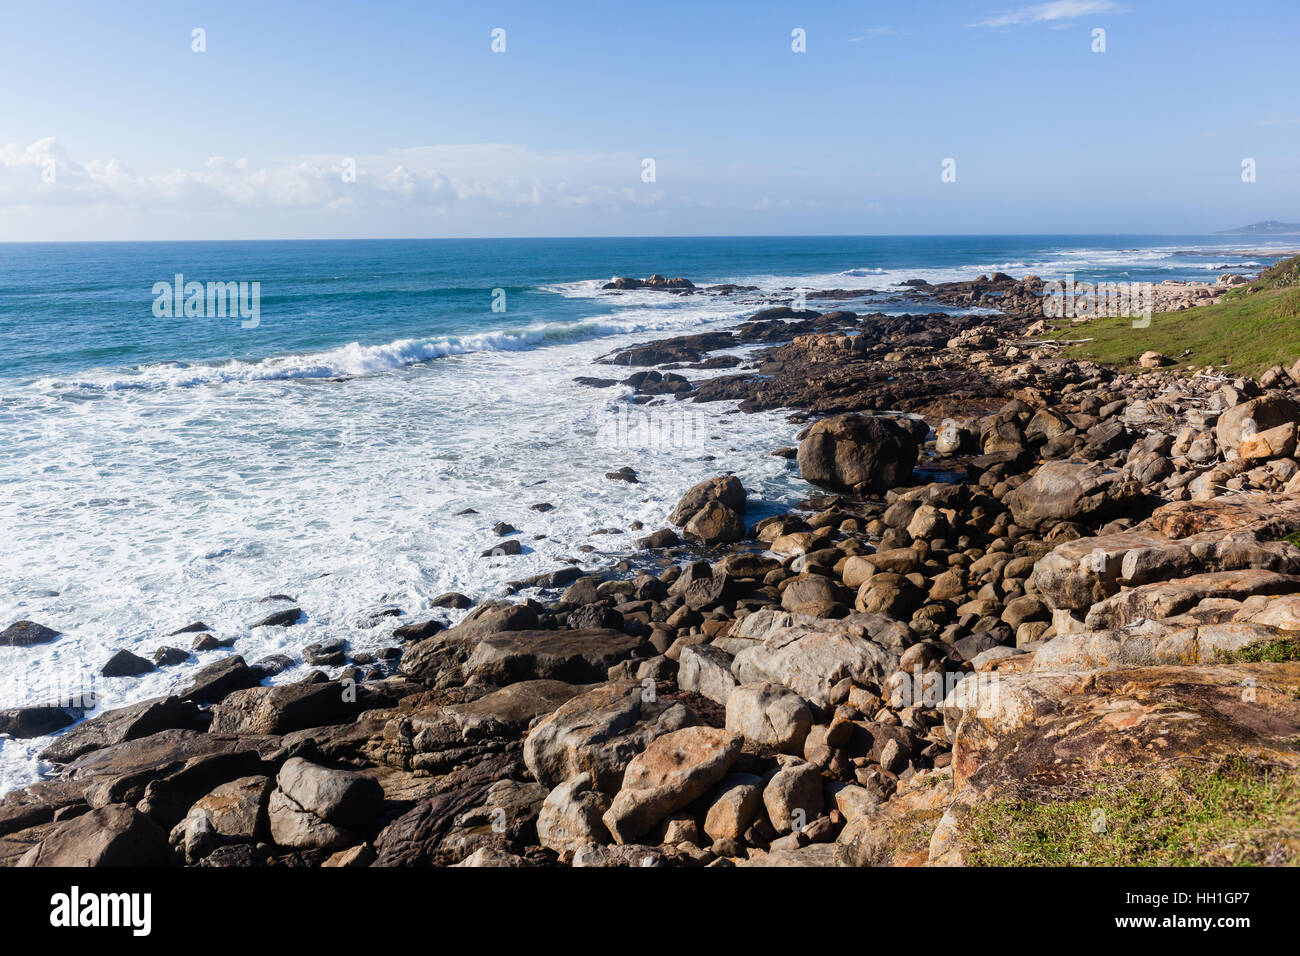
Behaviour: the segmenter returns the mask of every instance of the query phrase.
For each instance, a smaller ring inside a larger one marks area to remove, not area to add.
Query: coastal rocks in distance
[[[473,606],[473,601],[467,596],[458,592],[447,592],[433,599],[430,603],[430,607],[436,608],[459,609],[466,609]]]
[[[183,649],[170,646],[163,646],[156,649],[153,656],[154,663],[160,667],[174,666],[189,659],[191,653]]]
[[[25,620],[21,620],[0,631],[0,646],[23,647],[47,643],[51,642],[60,636],[60,632],[35,622]]]
[[[675,547],[681,543],[680,539],[676,532],[671,529],[662,529],[636,540],[637,547],[644,549],[651,549]]]
[[[602,286],[602,290],[628,290],[647,289],[659,291],[670,291],[693,290],[697,287],[690,281],[683,277],[666,278],[658,274],[653,274],[645,279],[640,279],[628,277],[617,277]]]
[[[508,538],[500,541],[492,547],[483,551],[480,556],[484,557],[513,556],[522,554],[522,546],[518,539]]]
[[[811,426],[799,447],[797,459],[802,477],[811,483],[838,490],[849,490],[861,493],[878,493],[909,481],[928,427],[914,419],[846,414],[822,420]]]
[[[745,527],[743,518],[747,497],[745,489],[739,480],[733,476],[721,476],[700,482],[687,491],[669,517],[671,523],[682,527],[687,537],[705,544],[715,544],[735,541],[744,537]]]
[[[694,386],[686,377],[670,372],[664,373],[654,370],[648,370],[635,373],[620,383],[632,387],[637,394],[646,396],[667,395],[682,395],[693,390]]]

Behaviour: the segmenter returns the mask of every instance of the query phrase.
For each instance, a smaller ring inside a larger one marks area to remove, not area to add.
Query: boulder
[[[740,752],[742,740],[739,735],[715,728],[695,726],[662,735],[628,763],[621,787],[603,819],[615,842],[628,844],[647,832],[668,815],[702,796],[722,779]]]
[[[27,867],[107,867],[164,866],[170,861],[171,851],[165,831],[134,808],[121,805],[111,805],[96,809],[67,821],[55,824],[43,838],[24,855],[17,865]]]
[[[681,526],[688,537],[706,544],[722,543],[738,540],[744,536],[745,528],[743,518],[746,502],[746,491],[735,476],[721,476],[698,483],[687,491],[669,516],[670,523]]]
[[[525,741],[523,754],[526,765],[536,781],[550,788],[583,773],[590,773],[597,789],[611,796],[617,792],[628,763],[657,737],[698,723],[696,715],[682,703],[662,700],[647,694],[640,684],[628,682],[610,682],[572,698],[532,727]]]
[[[1284,425],[1300,422],[1300,406],[1285,396],[1273,393],[1251,399],[1226,409],[1220,416],[1215,427],[1215,438],[1220,451],[1226,454],[1236,455],[1243,441],[1256,435]]]
[[[52,642],[60,636],[60,632],[32,621],[21,620],[0,631],[0,647],[24,647]]]
[[[710,800],[704,823],[704,831],[712,840],[731,840],[740,841],[762,808],[763,779],[753,774],[747,773],[732,773],[722,779]]]
[[[262,841],[269,835],[269,823],[267,813],[269,798],[275,782],[266,775],[250,775],[221,784],[194,804],[188,813],[189,818],[199,815],[206,817],[217,836],[228,841]]]
[[[725,707],[731,694],[738,684],[731,670],[733,656],[715,645],[698,644],[685,646],[681,649],[677,679],[678,686],[681,690],[702,695]]]
[[[536,826],[540,844],[554,851],[564,859],[571,859],[574,852],[586,843],[609,843],[611,838],[602,818],[610,806],[610,798],[595,788],[592,774],[582,773],[563,782],[552,790],[543,803]]]
[[[232,692],[256,686],[260,683],[260,678],[246,663],[241,655],[231,655],[205,666],[198,671],[191,682],[180,694],[182,699],[205,705],[219,702]]]
[[[798,761],[786,764],[769,779],[763,791],[763,803],[772,826],[780,833],[788,833],[809,823],[821,814],[824,809],[822,779],[820,773],[814,764]]]
[[[791,623],[771,627],[762,643],[740,650],[735,656],[731,670],[741,684],[777,683],[786,686],[805,700],[820,708],[829,707],[833,687],[847,677],[860,684],[880,683],[898,668],[898,651],[871,640],[871,628],[860,622],[871,615],[855,615],[845,619],[834,621],[792,616]]]
[[[38,705],[5,709],[0,710],[0,733],[18,739],[25,739],[49,735],[74,723],[80,718],[81,713],[78,709],[53,706]]]
[[[1138,497],[1140,488],[1120,471],[1109,469],[1099,464],[1064,461],[1051,461],[1040,466],[1028,480],[1006,495],[1004,501],[1010,508],[1015,522],[1019,525],[1032,528],[1060,521],[1089,522],[1108,517],[1121,512]]]
[[[369,700],[368,688],[364,685],[326,681],[318,683],[296,683],[269,687],[257,686],[233,692],[212,708],[211,731],[215,733],[246,734],[283,734],[292,731],[338,723],[356,718],[362,711],[373,705]]]
[[[797,694],[780,684],[764,683],[738,686],[731,694],[726,705],[725,729],[740,735],[756,748],[800,755],[813,722],[813,715],[806,702]]]
[[[331,823],[354,830],[363,828],[371,822],[383,803],[383,790],[373,778],[349,771],[329,769],[296,757],[285,762],[277,777],[278,788],[303,809]]]
[[[797,459],[803,479],[821,486],[864,493],[878,492],[907,483],[911,476],[924,435],[910,421],[884,417],[847,414],[825,419],[814,424],[800,444]]]
[[[299,806],[279,788],[271,793],[268,803],[268,816],[271,835],[275,843],[287,849],[332,851],[341,849],[361,842],[360,836],[330,823]]]
[[[100,673],[105,677],[136,676],[156,670],[153,663],[141,657],[123,649],[116,652],[102,667]]]

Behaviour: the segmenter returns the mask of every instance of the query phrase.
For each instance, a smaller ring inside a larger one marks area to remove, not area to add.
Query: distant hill
[[[1262,235],[1285,234],[1300,234],[1300,223],[1290,223],[1273,220],[1267,220],[1228,230],[1224,230],[1215,234],[1228,235]]]

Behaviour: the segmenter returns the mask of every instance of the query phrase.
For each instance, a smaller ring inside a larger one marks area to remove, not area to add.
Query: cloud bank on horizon
[[[812,13],[764,4],[706,10],[667,0],[661,17],[630,32],[619,11],[504,4],[490,16],[394,0],[322,5],[308,18],[235,0],[194,27],[159,0],[145,0],[131,18],[69,0],[78,16],[57,21],[36,6],[19,8],[0,43],[0,83],[14,94],[0,136],[0,240],[457,236],[1069,232],[1201,232],[1259,219],[1300,217],[1300,133],[1288,92],[1276,79],[1300,16],[1285,0],[1243,4],[1229,17],[1208,0],[1188,0],[1178,16],[1104,0],[1060,0],[999,10],[994,2],[880,3],[865,23],[854,4]]]

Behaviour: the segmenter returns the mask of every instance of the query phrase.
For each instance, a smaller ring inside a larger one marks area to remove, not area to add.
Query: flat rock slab
[[[147,736],[167,729],[187,729],[197,727],[199,720],[199,708],[192,703],[173,696],[149,699],[126,707],[106,711],[77,725],[60,737],[40,754],[41,759],[57,763],[67,763],[90,751]]]
[[[954,785],[1007,793],[1036,778],[1063,784],[1088,772],[1125,765],[1150,767],[1179,758],[1208,759],[1236,754],[1294,766],[1300,765],[1295,741],[1300,734],[1300,702],[1293,694],[1300,681],[1300,662],[1266,664],[1239,664],[1121,668],[1068,673],[976,674],[957,684],[942,706],[953,744]]]
[[[589,689],[589,685],[579,685],[553,680],[530,680],[513,684],[473,701],[423,709],[411,715],[409,719],[417,750],[438,749],[442,746],[462,745],[486,739],[521,736],[535,718],[550,713],[573,697]]]
[[[380,681],[355,684],[339,681],[326,681],[318,683],[300,683],[267,687],[259,686],[233,692],[212,709],[211,732],[234,734],[283,734],[308,728],[342,723],[353,720],[366,710],[390,705],[412,689],[408,684]]]
[[[757,854],[737,864],[742,867],[832,867],[840,865],[836,858],[836,844],[812,844],[792,850],[782,850]]]
[[[787,687],[806,700],[822,708],[829,706],[831,689],[841,680],[849,677],[859,684],[880,683],[899,666],[897,653],[867,639],[863,628],[843,621],[822,621],[815,624],[798,623],[772,630],[762,644],[739,651],[734,658],[732,672],[741,684],[779,683]]]
[[[1202,501],[1183,501],[1170,503],[1157,508],[1141,526],[1173,539],[1180,539],[1208,531],[1251,530],[1264,539],[1277,539],[1300,528],[1300,501],[1293,496],[1278,494],[1236,494],[1228,497]]]
[[[1202,573],[1171,581],[1159,582],[1131,588],[1095,604],[1088,611],[1084,621],[1088,627],[1096,630],[1125,626],[1143,620],[1158,620],[1173,617],[1191,609],[1207,598],[1223,598],[1240,601],[1253,595],[1271,595],[1300,593],[1300,575],[1290,575],[1264,570],[1245,569]]]
[[[532,679],[549,679],[575,683],[592,683],[604,680],[610,667],[634,656],[649,647],[643,638],[608,629],[584,630],[529,630],[505,632],[485,638],[478,644],[466,665],[466,672],[480,680],[501,685]]]
[[[1064,634],[1042,643],[1034,652],[1026,670],[1044,672],[1070,672],[1112,667],[1211,664],[1221,660],[1221,655],[1284,636],[1282,630],[1258,624],[1237,622],[1187,627],[1171,627],[1152,623],[1149,627],[1122,628]]]

